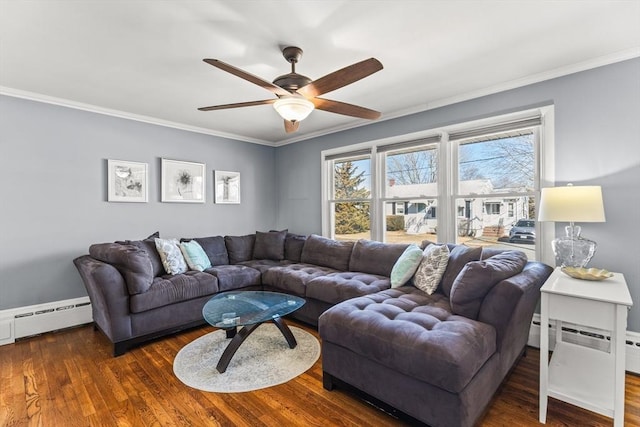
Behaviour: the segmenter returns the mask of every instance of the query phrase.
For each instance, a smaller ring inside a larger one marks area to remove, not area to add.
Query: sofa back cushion
[[[212,236],[210,237],[195,238],[194,240],[199,243],[207,255],[210,261],[212,266],[221,265],[229,265],[229,257],[225,243],[224,237],[220,236]]]
[[[447,266],[440,283],[440,290],[449,298],[453,283],[462,269],[463,269],[468,262],[481,260],[482,248],[480,247],[473,248],[462,245],[458,245],[448,244],[450,252]]]
[[[528,261],[526,255],[520,251],[504,251],[482,261],[474,261],[467,263],[455,280],[451,289],[450,302],[453,313],[472,319],[477,319],[480,307],[485,296],[499,282],[521,272]]]
[[[283,231],[256,232],[255,242],[253,252],[253,259],[266,259],[278,261],[283,260],[285,256],[285,241],[287,234],[287,230],[281,230]]]
[[[229,258],[229,264],[235,264],[245,261],[250,261],[253,257],[253,252],[256,236],[255,234],[248,234],[250,235],[238,236],[225,236],[224,239]]]
[[[408,244],[389,244],[381,242],[364,239],[360,239],[354,244],[349,263],[349,270],[356,272],[361,272],[389,277],[392,269],[394,265],[400,256],[407,248]]]
[[[300,235],[292,233],[287,233],[285,241],[285,259],[296,263],[300,262],[301,258],[302,251],[307,238],[308,237],[304,235]]]
[[[350,242],[332,240],[318,235],[312,234],[306,239],[301,256],[301,262],[330,268],[341,271],[349,271],[349,263],[354,243]]]
[[[125,280],[129,294],[133,295],[148,291],[154,279],[153,266],[146,251],[141,249],[134,245],[130,245],[115,243],[102,243],[89,246],[89,252],[90,256],[98,260],[112,265],[118,270]]]

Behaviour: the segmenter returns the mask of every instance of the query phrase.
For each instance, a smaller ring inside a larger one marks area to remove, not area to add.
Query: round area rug
[[[188,386],[205,391],[226,393],[251,391],[284,383],[303,373],[314,365],[320,355],[320,344],[313,335],[299,328],[289,326],[297,342],[295,349],[290,349],[285,338],[273,323],[266,323],[259,326],[241,345],[231,360],[225,373],[221,374],[216,370],[216,366],[224,350],[230,341],[223,330],[218,330],[201,337],[182,348],[175,357],[173,366],[174,372],[178,379]]]

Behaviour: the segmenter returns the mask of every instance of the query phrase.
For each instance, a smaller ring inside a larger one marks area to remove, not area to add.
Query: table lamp
[[[566,235],[552,240],[552,246],[557,264],[563,267],[585,267],[596,251],[596,242],[582,237],[580,226],[574,225],[575,222],[605,222],[605,217],[601,186],[574,186],[570,184],[563,187],[542,188],[537,221],[569,222],[569,225],[565,227]]]

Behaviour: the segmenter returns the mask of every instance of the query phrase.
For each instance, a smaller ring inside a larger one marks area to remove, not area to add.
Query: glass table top
[[[304,305],[306,300],[299,297],[275,292],[257,291],[238,291],[221,293],[211,298],[203,307],[203,317],[211,326],[222,328],[231,328],[264,322],[290,314]]]

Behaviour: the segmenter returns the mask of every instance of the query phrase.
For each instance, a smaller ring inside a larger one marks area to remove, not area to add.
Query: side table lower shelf
[[[613,417],[614,411],[614,356],[606,352],[566,342],[558,342],[555,348],[549,366],[549,375],[548,396],[553,397],[580,407],[606,416]]]

